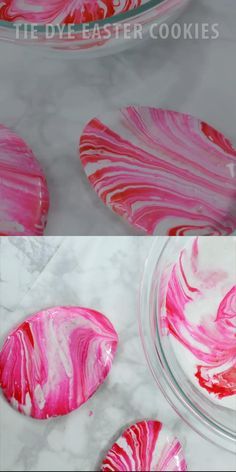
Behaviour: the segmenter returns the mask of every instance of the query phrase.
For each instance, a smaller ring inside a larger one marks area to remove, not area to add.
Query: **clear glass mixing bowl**
[[[189,380],[177,360],[168,334],[161,328],[159,308],[161,301],[160,281],[164,269],[172,266],[189,239],[185,237],[170,238],[166,237],[156,237],[146,262],[141,289],[139,321],[142,343],[149,366],[156,381],[163,393],[180,417],[202,436],[216,444],[232,452],[236,453],[236,411],[219,406],[211,401],[197,389]]]
[[[0,21],[0,40],[6,41],[22,45],[29,45],[38,49],[49,50],[53,50],[54,54],[57,52],[61,55],[64,50],[66,58],[69,55],[96,57],[119,51],[132,46],[141,40],[137,36],[136,24],[140,24],[142,28],[142,39],[148,37],[151,25],[156,24],[155,34],[162,23],[168,23],[174,20],[182,11],[191,0],[148,0],[141,6],[124,13],[100,21],[84,24],[73,25],[73,30],[71,31],[72,26],[68,25],[64,27],[63,32],[59,32],[57,25],[49,31],[45,25],[34,25],[28,24],[18,25],[19,31],[16,32],[16,24],[4,21]],[[32,27],[35,38],[32,38]]]

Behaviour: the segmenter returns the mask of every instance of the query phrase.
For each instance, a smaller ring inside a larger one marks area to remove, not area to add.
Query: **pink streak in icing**
[[[196,324],[188,320],[185,311],[188,303],[198,299],[202,289],[190,286],[187,279],[184,267],[184,261],[188,256],[186,250],[183,250],[178,261],[172,269],[168,284],[166,295],[166,320],[170,334],[172,335],[194,355],[199,362],[196,368],[195,376],[198,380],[200,386],[220,399],[236,394],[236,285],[232,287],[224,297],[221,302],[216,313],[212,313],[212,317],[205,320],[200,324]],[[202,275],[198,270],[198,239],[196,238],[193,243],[191,257],[191,263],[192,273],[195,273],[199,278],[199,282],[204,282]],[[206,283],[215,285],[220,280],[223,274],[206,274]]]
[[[0,235],[42,235],[46,224],[49,205],[49,194],[45,177],[39,164],[28,145],[18,136],[14,132],[0,124]]]
[[[210,126],[191,116],[171,111],[145,107],[131,106],[92,120],[85,128],[80,141],[80,157],[90,183],[104,203],[134,226],[149,234],[172,235],[229,235],[236,229],[236,151],[228,139]]]
[[[45,24],[50,23],[82,23],[104,19],[136,8],[145,2],[141,0],[122,0],[118,1],[112,0],[55,0],[51,1],[47,0],[41,0],[34,2],[31,0],[5,0],[0,7],[0,19],[7,21],[22,21],[30,23],[41,23]]]
[[[104,381],[110,371],[118,342],[117,334],[109,320],[99,312],[93,310],[77,307],[55,307],[37,313],[26,320],[8,336],[0,354],[0,385],[8,401],[20,412],[37,419],[44,419],[69,413],[87,401]]]
[[[117,471],[121,472],[126,471],[186,471],[187,467],[182,447],[177,438],[165,427],[160,422],[154,421],[143,421],[129,427],[119,438],[109,451],[102,464],[101,472],[106,472]]]

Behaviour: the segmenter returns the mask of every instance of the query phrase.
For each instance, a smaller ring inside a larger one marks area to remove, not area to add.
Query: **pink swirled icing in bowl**
[[[132,106],[113,111],[90,121],[85,128],[80,140],[80,159],[90,183],[100,198],[107,206],[134,226],[149,234],[170,235],[231,235],[236,228],[236,151],[229,139],[209,125],[192,116],[172,111],[146,107]]]
[[[118,342],[118,336],[110,321],[102,314],[94,310],[78,307],[55,307],[39,312],[27,319],[8,336],[0,353],[0,385],[7,400],[19,412],[37,419],[44,419],[69,413],[77,408],[88,400],[105,380],[111,368]]]
[[[0,235],[42,235],[46,225],[49,206],[49,195],[46,180],[42,170],[32,151],[24,141],[10,129],[0,124]]]
[[[122,434],[109,451],[101,466],[102,472],[123,471],[186,471],[187,467],[182,446],[177,438],[161,423],[157,421],[152,421],[148,420],[137,423],[131,426],[126,430]]]
[[[147,2],[147,0],[61,0],[40,0],[36,2],[32,2],[32,0],[6,0],[0,3],[0,20],[11,21],[21,21],[29,23],[43,23],[41,24],[57,23],[61,24],[90,22],[107,18],[132,10]]]
[[[202,437],[235,454],[236,426],[235,420],[236,404],[236,304],[236,237],[213,237],[184,237],[154,238],[145,266],[141,288],[139,323],[141,339],[149,367],[158,386],[180,417],[195,431]]]
[[[155,23],[156,30],[165,21],[171,21],[179,16],[191,0],[76,0],[57,0],[53,1],[43,0],[36,2],[29,0],[6,0],[0,3],[0,40],[9,41],[19,44],[30,45],[38,49],[44,49],[53,51],[53,55],[65,56],[74,55],[91,58],[116,52],[132,47],[136,43],[140,42],[140,38],[137,38],[137,23],[143,28],[142,39],[149,37],[149,28]],[[130,32],[127,36],[127,22]]]
[[[161,307],[163,322],[167,327],[176,356],[181,366],[190,380],[208,398],[221,406],[236,410],[236,237],[225,238],[223,245],[221,238],[201,238],[191,239],[179,255],[177,261],[171,269],[167,278],[166,274],[163,275],[163,284],[166,284]]]

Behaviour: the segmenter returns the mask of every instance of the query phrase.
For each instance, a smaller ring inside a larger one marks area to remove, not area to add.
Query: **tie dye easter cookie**
[[[31,150],[25,142],[11,130],[0,124],[0,235],[42,235],[46,224],[49,205],[49,197],[46,180],[42,170]]]
[[[102,464],[101,472],[145,471],[186,471],[187,467],[182,446],[176,437],[161,423],[157,421],[142,421],[131,426],[126,430],[122,434],[109,451]]]
[[[77,307],[55,307],[37,313],[27,319],[8,336],[0,353],[0,385],[7,400],[19,412],[37,419],[44,419],[70,413],[88,400],[105,380],[111,368],[118,342],[118,336],[109,320],[102,314],[93,310]]]
[[[208,124],[192,116],[173,111],[147,107],[131,106],[119,110],[115,110],[93,119],[86,125],[80,140],[80,158],[90,183],[100,198],[107,206],[134,226],[148,234],[169,235],[231,235],[236,228],[236,150],[228,138]]]

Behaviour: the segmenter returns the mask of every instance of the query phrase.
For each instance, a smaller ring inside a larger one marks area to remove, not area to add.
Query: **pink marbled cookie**
[[[109,320],[99,312],[81,307],[55,307],[37,313],[27,319],[8,336],[0,353],[0,385],[6,398],[12,406],[20,412],[37,419],[44,419],[67,414],[76,409],[90,398],[104,381],[110,371],[118,342],[118,336]]]
[[[25,142],[11,130],[0,124],[0,235],[42,235],[46,224],[49,205],[49,195],[46,180],[42,170],[31,150]]]
[[[111,448],[108,453],[102,464],[102,472],[144,471],[186,471],[187,467],[182,446],[176,437],[161,423],[157,421],[143,421],[129,427],[120,437]]]
[[[134,226],[149,234],[168,235],[230,235],[236,228],[236,151],[229,139],[207,124],[189,115],[167,110],[145,107],[131,106],[120,110],[116,110],[94,119],[87,124],[80,139],[80,158],[90,183],[102,201],[115,212]]]

